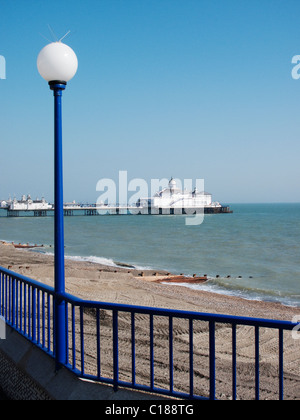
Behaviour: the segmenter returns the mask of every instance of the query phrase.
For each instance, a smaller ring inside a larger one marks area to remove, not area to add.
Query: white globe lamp
[[[58,81],[66,83],[70,81],[75,75],[77,71],[78,67],[78,61],[77,57],[72,48],[61,42],[54,42],[45,46],[41,51],[38,56],[37,63],[38,70],[40,74],[45,80],[49,82]]]

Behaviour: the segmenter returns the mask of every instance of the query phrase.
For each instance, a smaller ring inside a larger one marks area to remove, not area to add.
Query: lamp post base
[[[50,89],[54,90],[54,86],[57,85],[62,85],[66,86],[67,84],[67,82],[63,81],[62,81],[56,80],[58,81],[51,81],[48,83],[50,87]]]

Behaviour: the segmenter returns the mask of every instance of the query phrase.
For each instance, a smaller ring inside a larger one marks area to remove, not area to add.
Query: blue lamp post
[[[78,65],[78,60],[73,50],[69,47],[61,42],[53,42],[42,49],[38,57],[37,62],[38,70],[41,76],[47,81],[54,95],[54,109],[55,117],[54,121],[55,161],[55,243],[55,305],[54,344],[57,367],[66,363],[67,350],[66,347],[66,330],[65,307],[64,294],[65,296],[65,276],[64,253],[64,220],[63,197],[63,166],[62,143],[62,93],[65,89],[68,81],[74,77],[77,71]]]

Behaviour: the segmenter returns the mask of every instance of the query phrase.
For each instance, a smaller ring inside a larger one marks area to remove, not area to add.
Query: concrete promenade
[[[0,340],[0,400],[10,399],[13,400],[98,400],[102,401],[123,400],[162,400],[163,398],[151,394],[124,389],[114,392],[112,387],[110,386],[89,381],[83,381],[71,372],[64,368],[60,369],[57,373],[55,370],[55,361],[49,356],[12,329],[7,326],[6,336],[6,340]]]

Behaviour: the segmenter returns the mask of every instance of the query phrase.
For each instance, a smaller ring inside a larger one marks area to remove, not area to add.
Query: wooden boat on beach
[[[36,245],[22,244],[14,244],[13,242],[13,246],[17,249],[24,249],[39,248],[43,247],[43,245],[38,245],[34,244]]]
[[[196,284],[203,283],[207,281],[208,280],[206,275],[202,277],[201,276],[199,277],[196,276],[192,277],[188,277],[181,275],[177,276],[170,276],[156,280],[157,283],[179,283]]]

